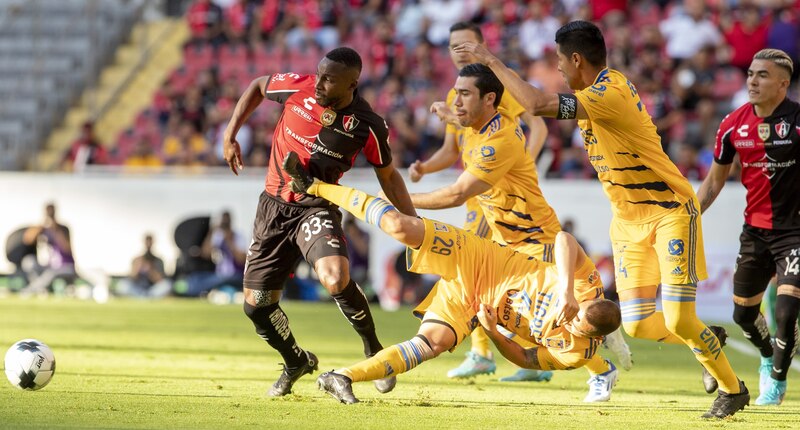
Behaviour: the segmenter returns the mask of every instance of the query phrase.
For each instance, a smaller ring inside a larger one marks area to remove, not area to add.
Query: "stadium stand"
[[[32,159],[52,130],[62,119],[67,109],[93,80],[130,30],[143,1],[110,2],[75,0],[38,0],[34,1],[2,0],[0,4],[0,96],[5,102],[0,107],[0,169],[16,170],[27,168],[27,161]]]
[[[662,136],[664,149],[675,161],[704,175],[710,162],[714,130],[722,117],[744,99],[742,59],[743,39],[757,44],[746,49],[777,46],[800,60],[800,0],[777,0],[765,3],[683,0],[591,1],[585,0],[501,1],[491,8],[488,2],[460,0],[402,1],[171,0],[162,2],[163,12],[180,14],[177,27],[163,27],[154,44],[181,45],[182,55],[152,65],[158,72],[139,73],[135,86],[130,78],[125,84],[134,102],[118,99],[96,126],[100,142],[108,147],[111,165],[138,164],[143,151],[158,165],[195,164],[224,165],[217,154],[221,132],[242,89],[255,77],[282,71],[314,73],[318,58],[332,45],[354,46],[364,58],[360,92],[390,124],[396,161],[403,166],[430,155],[440,144],[444,128],[427,110],[431,102],[443,98],[455,75],[441,31],[459,19],[480,23],[490,47],[531,82],[557,90],[566,88],[555,69],[552,36],[535,38],[535,50],[521,35],[535,35],[574,19],[591,19],[605,29],[611,67],[621,70],[635,83]],[[141,17],[141,1],[111,2],[41,0],[28,2],[1,0],[3,25],[0,29],[0,95],[17,101],[0,107],[1,169],[53,169],[82,123],[93,115],[74,115],[63,121],[64,113],[111,54],[131,32],[131,24]],[[548,121],[550,132],[540,165],[548,177],[587,178],[595,177],[582,152],[572,123]],[[279,108],[266,106],[256,111],[252,120],[251,164],[261,165],[269,147]],[[166,138],[177,135],[181,122],[192,121],[206,154],[191,162],[164,153]],[[673,27],[705,25],[709,42],[696,54],[672,51]],[[24,165],[52,129],[63,122],[71,126],[68,132],[52,133],[45,164]],[[39,17],[46,12],[55,17],[44,26]],[[125,25],[98,25],[112,18]],[[797,79],[789,96],[797,98]]]

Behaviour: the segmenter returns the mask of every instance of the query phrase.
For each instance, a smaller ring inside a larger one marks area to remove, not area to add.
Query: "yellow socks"
[[[656,310],[655,298],[641,298],[621,302],[622,322],[623,327],[628,334],[633,337],[653,340],[666,343],[675,344],[683,344],[684,342],[667,329],[663,313]]]
[[[687,345],[690,347],[696,358],[718,382],[720,390],[730,394],[740,393],[740,386],[737,378],[729,363],[718,338],[704,323],[696,317],[695,301],[675,301],[664,299],[662,303],[668,328]],[[662,286],[662,295],[665,295],[664,291],[668,286]]]
[[[364,192],[348,187],[330,184],[316,180],[305,193],[317,196],[325,199],[349,212],[359,219],[368,223],[379,226],[381,217],[387,212],[391,210],[395,210],[391,203],[383,199],[372,196]]]
[[[472,331],[471,338],[471,350],[485,358],[491,358],[490,341],[489,337],[481,327],[479,327]]]
[[[352,366],[336,371],[336,373],[343,374],[355,382],[366,381],[380,379],[409,371],[424,361],[435,357],[427,339],[420,334],[410,340],[385,348],[372,357],[366,359]]]

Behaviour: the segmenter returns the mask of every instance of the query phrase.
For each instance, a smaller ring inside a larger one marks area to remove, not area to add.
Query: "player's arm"
[[[424,209],[443,209],[461,206],[468,199],[490,190],[492,185],[483,181],[467,171],[463,171],[455,183],[428,193],[415,193],[411,194],[411,200],[415,208]]]
[[[417,216],[416,212],[402,177],[391,163],[384,167],[375,167],[376,174],[384,194],[401,213],[411,216]]]
[[[266,90],[269,80],[269,76],[262,76],[252,81],[239,99],[236,105],[231,118],[225,130],[223,138],[223,145],[224,157],[234,174],[238,175],[238,170],[243,169],[243,165],[240,146],[236,139],[236,135],[241,127],[265,98]]]
[[[526,349],[505,336],[497,330],[497,310],[489,305],[481,304],[477,316],[484,330],[495,345],[500,353],[508,360],[519,367],[531,369],[541,369],[538,357],[537,348]]]
[[[427,160],[423,161],[416,160],[409,168],[409,176],[412,182],[418,182],[425,174],[437,172],[451,167],[458,160],[459,154],[455,134],[448,132],[445,136],[443,145]]]
[[[548,132],[547,127],[544,121],[541,117],[537,117],[526,111],[521,116],[522,121],[526,124],[529,129],[529,134],[527,138],[527,149],[534,161],[537,159],[544,145]]]
[[[582,266],[587,257],[575,238],[567,232],[561,231],[556,236],[554,247],[554,254],[555,264],[558,272],[559,288],[559,294],[558,305],[556,309],[556,324],[562,325],[567,323],[574,319],[580,309],[574,293],[574,275],[577,268]]]
[[[715,200],[723,188],[731,170],[732,164],[721,164],[714,160],[706,177],[698,190],[697,195],[700,204],[701,214],[707,210]]]
[[[585,109],[573,94],[548,94],[536,88],[522,79],[512,70],[506,66],[496,57],[489,52],[483,45],[468,42],[454,48],[455,53],[469,53],[473,55],[482,63],[488,66],[495,74],[502,83],[507,91],[530,113],[537,116],[550,117],[560,119],[588,119],[588,115]]]

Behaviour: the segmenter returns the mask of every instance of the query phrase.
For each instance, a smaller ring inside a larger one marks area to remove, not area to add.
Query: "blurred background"
[[[701,181],[711,164],[715,132],[722,117],[746,101],[745,73],[754,52],[767,47],[780,48],[800,59],[800,0],[687,0],[295,0],[0,0],[0,239],[5,240],[5,259],[0,258],[0,294],[73,295],[102,301],[114,296],[161,297],[172,295],[205,297],[220,304],[238,300],[242,281],[235,276],[250,238],[257,197],[262,187],[280,105],[265,100],[239,134],[246,167],[240,178],[232,175],[222,159],[222,133],[241,92],[256,77],[277,72],[313,73],[325,51],[341,45],[354,47],[365,61],[359,91],[390,126],[394,162],[401,168],[431,155],[442,143],[445,126],[427,110],[433,101],[443,100],[457,73],[448,55],[448,28],[458,20],[479,23],[489,49],[531,83],[552,92],[569,92],[556,68],[554,33],[562,24],[575,19],[591,20],[604,29],[611,67],[622,71],[635,84],[662,137],[662,147],[689,180]],[[611,214],[573,121],[547,120],[549,135],[537,164],[546,197],[594,258],[612,288],[613,269],[607,232]],[[355,277],[387,310],[419,299],[435,281],[405,273],[397,245],[367,226],[347,221]],[[721,320],[730,320],[731,277],[744,201],[744,190],[733,182],[705,217],[705,242],[711,278],[701,288],[699,308]],[[307,265],[301,264],[286,295],[311,300],[325,298]],[[452,182],[458,173],[460,162],[450,170],[408,185],[413,190],[430,190]],[[373,192],[378,191],[371,169],[354,169],[342,182]],[[463,209],[424,214],[458,225],[463,221]],[[70,250],[55,246],[66,233]],[[789,97],[799,99],[796,78]]]

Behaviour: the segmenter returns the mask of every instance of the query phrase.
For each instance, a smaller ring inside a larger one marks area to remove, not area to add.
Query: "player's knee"
[[[622,326],[624,330],[629,336],[637,338],[645,338],[645,332],[647,331],[645,327],[646,322],[639,320],[636,321],[623,321]]]
[[[779,295],[775,307],[775,319],[778,326],[786,328],[793,327],[798,317],[798,312],[800,312],[800,299],[789,296]]]
[[[349,275],[346,270],[336,267],[331,267],[323,270],[319,270],[318,273],[320,283],[328,290],[330,294],[338,294],[342,292],[348,284],[350,280]]]
[[[754,324],[760,312],[760,306],[742,306],[734,303],[733,319],[736,324],[740,326],[746,325],[750,325]]]

